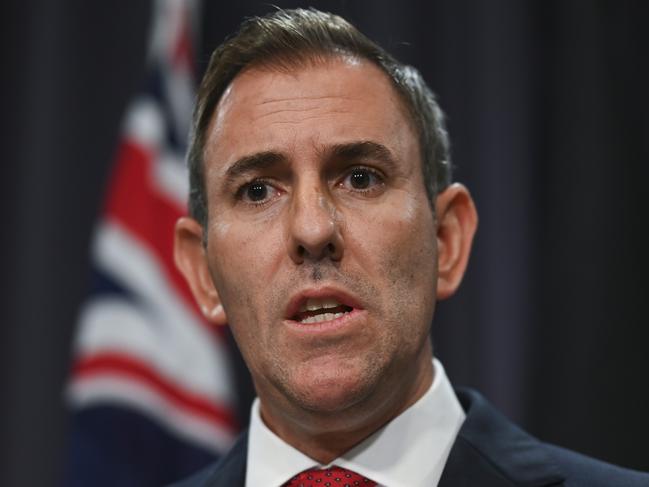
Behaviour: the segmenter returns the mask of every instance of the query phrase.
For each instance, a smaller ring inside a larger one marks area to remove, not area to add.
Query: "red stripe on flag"
[[[117,162],[109,187],[105,210],[107,217],[116,220],[155,254],[170,282],[188,305],[192,307],[202,323],[217,334],[222,334],[221,327],[212,327],[204,319],[184,278],[175,266],[173,255],[173,240],[175,221],[185,214],[185,209],[160,192],[153,184],[153,158],[156,154],[151,154],[145,147],[125,139],[119,146]]]
[[[188,13],[186,9],[182,9],[180,14],[183,18],[181,23],[180,32],[176,39],[173,46],[173,51],[170,57],[174,66],[181,66],[187,69],[192,68],[191,63],[194,58],[194,55],[192,51],[192,44],[190,38]]]
[[[71,370],[75,378],[86,378],[109,373],[128,377],[146,385],[158,393],[168,401],[176,406],[192,415],[201,417],[218,426],[232,432],[236,431],[238,427],[236,419],[230,411],[216,405],[211,401],[203,397],[183,390],[164,378],[158,373],[142,362],[126,355],[118,353],[103,353],[78,359]]]

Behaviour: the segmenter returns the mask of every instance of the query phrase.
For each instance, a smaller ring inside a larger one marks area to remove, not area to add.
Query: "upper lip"
[[[313,298],[320,299],[329,298],[334,299],[341,304],[352,308],[361,309],[361,306],[357,298],[342,290],[331,287],[323,287],[319,288],[312,288],[303,290],[297,293],[291,298],[287,307],[285,317],[290,320],[294,319],[301,307],[308,299]]]

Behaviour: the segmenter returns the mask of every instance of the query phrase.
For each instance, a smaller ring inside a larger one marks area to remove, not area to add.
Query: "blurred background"
[[[649,3],[642,1],[415,1],[355,0],[288,2],[274,1],[280,7],[311,6],[341,14],[402,61],[418,67],[435,92],[448,117],[456,176],[471,189],[481,218],[468,273],[458,295],[439,305],[433,328],[434,347],[454,384],[476,387],[509,416],[537,437],[630,468],[649,470],[649,292],[648,184],[649,176]],[[156,6],[151,2],[14,1],[6,2],[0,24],[2,52],[2,178],[0,182],[2,315],[0,331],[0,484],[4,486],[95,485],[160,485],[217,456],[247,416],[252,391],[227,334],[215,334],[216,351],[230,364],[219,386],[232,388],[217,405],[186,401],[227,429],[222,442],[189,444],[205,430],[195,425],[176,438],[173,424],[146,411],[156,400],[130,403],[130,388],[119,389],[123,399],[101,405],[101,395],[71,394],[80,369],[90,375],[105,365],[78,365],[84,349],[78,338],[90,297],[108,285],[96,277],[98,229],[109,213],[116,162],[123,159],[125,120],[139,92],[151,88],[150,40]],[[273,11],[271,4],[253,1],[207,2],[188,15],[193,49],[183,50],[198,80],[213,49],[247,16]],[[171,456],[192,458],[167,471]],[[176,444],[165,453],[160,446],[163,437]],[[175,398],[173,390],[159,383],[156,390]],[[140,419],[127,418],[117,410],[124,407]],[[171,137],[176,154],[184,143]]]

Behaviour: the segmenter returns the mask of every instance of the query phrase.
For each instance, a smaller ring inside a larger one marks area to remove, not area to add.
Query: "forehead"
[[[395,152],[410,150],[415,138],[407,110],[391,81],[385,73],[371,62],[347,57],[339,57],[312,62],[289,69],[270,66],[253,66],[242,71],[227,88],[215,110],[208,129],[205,151],[205,162],[217,162],[221,165],[256,152],[269,151],[293,152],[357,140],[367,140],[382,143]]]

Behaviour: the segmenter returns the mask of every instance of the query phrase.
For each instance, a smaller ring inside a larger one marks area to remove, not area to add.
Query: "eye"
[[[248,185],[246,191],[246,195],[251,201],[258,202],[266,198],[268,193],[268,188],[264,183],[258,182],[254,182]]]
[[[383,184],[383,177],[375,171],[364,167],[355,167],[347,173],[341,184],[350,189],[363,192],[367,192],[372,190]]]
[[[255,180],[245,184],[238,190],[237,194],[238,198],[246,202],[257,205],[263,204],[274,197],[278,192],[278,190],[263,180]]]

